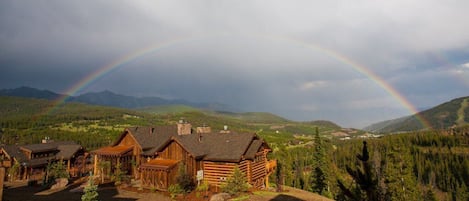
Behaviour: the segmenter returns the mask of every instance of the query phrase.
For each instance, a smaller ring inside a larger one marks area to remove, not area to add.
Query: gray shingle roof
[[[178,136],[173,139],[179,141],[186,150],[197,157],[201,157],[205,160],[216,161],[226,161],[239,162],[250,146],[252,141],[258,137],[254,134],[248,133],[219,133],[197,134]],[[200,141],[198,140],[200,135]]]
[[[72,158],[79,150],[83,149],[81,145],[76,144],[73,144],[69,145],[60,145],[57,147],[59,151],[56,156],[56,159],[60,160],[61,159],[68,160]]]
[[[23,145],[19,146],[23,149],[26,149],[31,151],[33,153],[50,151],[59,150],[56,148],[60,145],[77,145],[75,142],[71,141],[59,141],[55,142],[43,143],[35,144]]]
[[[137,127],[127,128],[117,141],[115,142],[114,146],[118,145],[124,136],[129,132],[134,137],[142,148],[142,155],[149,156],[155,155],[158,151],[162,151],[163,148],[171,142],[174,141],[178,142],[185,149],[196,158],[205,160],[216,161],[223,161],[238,162],[243,158],[253,159],[255,155],[264,142],[265,141],[259,139],[258,136],[252,133],[238,133],[234,132],[226,133],[210,133],[182,135],[177,135],[177,126],[159,126],[157,127]]]
[[[245,154],[245,158],[248,159],[254,159],[256,154],[259,150],[264,142],[263,140],[256,139],[255,141],[254,139]]]
[[[126,132],[130,132],[136,140],[138,144],[142,147],[143,150],[146,150],[161,146],[168,139],[172,136],[177,135],[177,126],[158,126],[156,127],[133,127],[125,129],[124,133],[121,136],[118,141],[115,142],[114,146],[118,144]]]
[[[72,141],[59,141],[57,142],[53,142],[37,144],[21,145],[7,145],[3,146],[3,148],[7,154],[11,157],[15,158],[19,163],[26,163],[27,166],[34,167],[45,165],[50,161],[58,159],[63,159],[68,160],[78,151],[83,148],[81,146]],[[48,157],[37,158],[29,160],[25,154],[21,149],[28,150],[33,153],[44,152],[52,151],[57,153],[56,154]]]
[[[16,159],[19,163],[26,161],[27,161],[27,159],[23,152],[19,149],[19,146],[15,145],[5,145],[2,147],[9,156]]]

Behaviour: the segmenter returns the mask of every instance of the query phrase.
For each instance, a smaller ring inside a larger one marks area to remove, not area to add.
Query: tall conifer
[[[357,167],[355,170],[347,166],[346,169],[348,173],[356,183],[356,188],[346,188],[342,181],[338,180],[338,185],[342,192],[341,193],[351,200],[361,200],[374,201],[381,200],[380,194],[378,190],[378,181],[373,175],[372,166],[369,160],[369,154],[366,141],[364,141],[363,144],[362,154],[357,154],[356,157],[361,162],[361,167]]]
[[[324,143],[319,134],[319,130],[316,126],[315,132],[314,145],[315,146],[314,151],[315,166],[314,167],[312,177],[312,188],[313,192],[315,192],[319,194],[324,195],[327,190],[328,192],[327,175],[327,168],[328,170],[326,158]]]

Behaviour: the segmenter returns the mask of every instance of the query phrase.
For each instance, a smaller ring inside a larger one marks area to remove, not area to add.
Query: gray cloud
[[[24,85],[64,92],[93,72],[119,59],[146,48],[155,47],[154,51],[130,61],[87,85],[79,92],[108,90],[131,95],[152,95],[206,102],[220,102],[251,111],[270,111],[294,120],[328,119],[345,126],[361,127],[373,122],[409,114],[408,109],[378,84],[353,67],[359,65],[366,68],[394,87],[417,107],[431,106],[455,97],[467,95],[469,86],[467,64],[469,60],[468,12],[469,2],[463,1],[340,1],[288,1],[201,1],[121,1],[117,2],[99,1],[0,1],[0,88],[10,88]]]

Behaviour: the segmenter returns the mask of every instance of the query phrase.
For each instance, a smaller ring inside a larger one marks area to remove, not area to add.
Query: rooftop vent
[[[223,130],[220,131],[220,133],[230,133],[230,130],[228,130],[228,125],[224,125]]]

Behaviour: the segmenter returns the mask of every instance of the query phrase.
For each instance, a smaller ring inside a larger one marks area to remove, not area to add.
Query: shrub
[[[221,186],[222,191],[228,193],[232,195],[236,195],[241,192],[245,192],[248,190],[249,186],[246,180],[246,178],[243,172],[237,167],[235,167],[233,172],[232,176],[228,178],[226,183]]]
[[[169,186],[168,191],[169,192],[172,199],[173,199],[177,196],[176,195],[184,193],[184,189],[178,184],[174,184]]]
[[[97,189],[98,188],[97,185],[95,185],[93,181],[93,177],[91,176],[90,176],[88,181],[88,185],[84,188],[84,193],[81,198],[82,201],[98,201],[98,197],[99,195]]]
[[[187,193],[193,190],[195,186],[191,177],[187,172],[184,164],[181,163],[178,168],[178,173],[176,179],[176,180],[179,185],[184,191],[184,193]]]
[[[121,184],[122,181],[124,177],[126,172],[122,170],[122,166],[121,163],[117,163],[115,167],[115,171],[112,177],[112,178],[114,181],[116,186]]]
[[[196,191],[208,191],[209,187],[209,184],[208,183],[204,181],[205,182],[202,182],[198,187],[197,185]]]
[[[47,166],[47,172],[49,179],[50,180],[46,182],[60,178],[64,178],[68,179],[70,176],[68,172],[67,171],[66,166],[63,161],[57,161],[59,162],[51,163]]]

